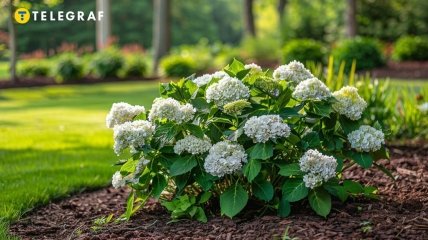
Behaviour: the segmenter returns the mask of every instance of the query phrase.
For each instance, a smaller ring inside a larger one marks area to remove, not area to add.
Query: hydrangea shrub
[[[362,114],[367,105],[354,87],[347,87],[332,93],[323,82],[316,78],[300,63],[295,61],[279,67],[274,71],[264,71],[255,64],[246,65],[235,60],[221,71],[160,85],[161,97],[154,100],[150,111],[141,106],[132,106],[125,103],[115,103],[107,117],[107,126],[114,131],[114,152],[123,159],[118,162],[121,167],[113,176],[112,183],[114,187],[130,186],[132,190],[123,218],[128,218],[150,197],[157,199],[170,211],[173,219],[190,218],[207,222],[207,210],[220,208],[221,214],[232,218],[243,210],[249,204],[273,211],[284,217],[289,215],[293,204],[306,199],[317,214],[325,217],[330,213],[333,197],[345,202],[350,197],[363,196],[376,199],[376,188],[345,179],[341,172],[355,164],[365,168],[376,167],[387,173],[386,169],[378,164],[376,160],[388,158],[388,153],[384,146],[384,135],[378,123],[373,126],[362,125]]]

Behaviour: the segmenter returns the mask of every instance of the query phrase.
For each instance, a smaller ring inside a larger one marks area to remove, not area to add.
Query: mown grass
[[[114,169],[112,165],[117,159],[112,150],[112,132],[105,127],[104,119],[112,103],[122,101],[149,106],[154,98],[158,95],[157,83],[125,83],[67,86],[59,86],[39,88],[10,90],[0,90],[0,239],[6,239],[7,223],[18,218],[24,213],[36,206],[47,203],[51,199],[63,197],[70,193],[90,188],[95,188],[108,185]]]
[[[0,62],[0,80],[4,80],[9,78],[9,71],[8,73],[9,66],[7,62]]]

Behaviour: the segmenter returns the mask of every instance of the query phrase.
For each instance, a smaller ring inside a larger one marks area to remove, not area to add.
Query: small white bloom
[[[118,188],[125,186],[126,182],[119,171],[116,171],[112,177],[112,186],[117,189]]]
[[[358,151],[370,152],[374,152],[380,149],[385,142],[384,139],[384,134],[383,132],[372,127],[367,125],[362,125],[359,129],[352,132],[348,134],[348,140],[350,143],[352,148],[356,149]]]
[[[130,121],[136,116],[140,114],[145,112],[145,110],[144,106],[135,105],[135,106],[122,102],[118,102],[120,103],[114,103],[111,108],[111,109],[106,118],[106,126],[109,128],[113,128],[115,124],[116,125],[121,124],[125,122]]]
[[[324,100],[330,97],[331,97],[331,93],[327,86],[317,78],[310,78],[299,83],[296,87],[292,94],[294,98],[301,100]]]
[[[264,115],[259,117],[255,116],[251,117],[244,125],[244,132],[248,137],[252,138],[254,142],[260,142],[264,143],[270,140],[274,140],[281,137],[288,137],[290,134],[290,130],[289,126],[285,123],[283,123],[283,119],[278,115]]]
[[[211,143],[208,138],[202,139],[196,137],[192,135],[189,135],[178,141],[177,142],[174,147],[174,152],[179,155],[183,153],[183,152],[187,152],[193,155],[201,154],[207,152],[212,147]]]
[[[299,161],[300,170],[307,173],[306,174],[303,179],[305,183],[306,187],[311,188],[317,187],[317,186],[321,185],[323,181],[325,182],[332,178],[336,175],[337,162],[334,157],[324,155],[317,150],[311,149],[306,151]]]
[[[182,105],[176,100],[172,98],[156,98],[154,101],[148,117],[151,122],[157,119],[166,119],[180,123],[186,122],[190,121],[193,117],[196,110],[192,105],[188,103],[184,105]]]
[[[418,106],[418,108],[421,112],[425,114],[428,113],[428,102],[426,102]]]
[[[243,67],[246,69],[250,69],[255,72],[262,72],[262,68],[258,65],[254,63],[250,63],[252,64],[247,64]]]
[[[135,148],[144,145],[145,141],[153,135],[155,128],[149,121],[142,120],[138,120],[133,122],[126,122],[119,125],[115,125],[113,129],[114,133],[114,151],[118,156],[122,151],[128,147]]]
[[[204,169],[209,173],[215,176],[222,177],[227,174],[231,174],[241,169],[243,163],[247,162],[247,155],[244,148],[239,144],[228,141],[221,141],[212,146],[207,157],[206,158],[204,164]]]
[[[273,73],[273,75],[274,79],[278,81],[283,80],[291,81],[292,82],[296,84],[297,84],[307,79],[313,78],[314,77],[310,71],[305,68],[303,64],[297,61],[293,61],[288,64],[279,66]]]
[[[207,84],[212,80],[213,76],[209,74],[205,74],[201,76],[194,79],[193,82],[199,87],[201,87]]]
[[[221,79],[225,77],[229,76],[226,72],[222,71],[216,71],[216,72],[212,74],[213,79],[214,78]]]
[[[214,102],[218,106],[223,106],[228,103],[231,102],[242,99],[248,99],[250,95],[249,88],[242,83],[239,79],[231,77],[226,76],[221,79],[218,83],[215,83],[208,87],[206,91],[206,96],[207,102]]]
[[[340,114],[344,115],[352,120],[356,120],[360,119],[363,112],[367,106],[367,104],[364,99],[359,96],[357,88],[348,86],[346,86],[333,93],[333,96],[336,98],[337,102],[333,104],[333,109]]]

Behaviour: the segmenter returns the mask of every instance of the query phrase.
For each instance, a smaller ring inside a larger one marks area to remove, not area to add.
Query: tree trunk
[[[244,16],[245,30],[247,34],[253,37],[256,37],[256,33],[254,16],[253,9],[253,0],[244,0]]]
[[[160,59],[168,53],[170,46],[170,41],[171,43],[170,36],[171,36],[170,29],[170,10],[171,4],[170,0],[154,0],[153,23],[153,37],[152,44],[154,52],[153,53],[153,71],[155,74],[158,72],[158,68]]]
[[[13,13],[14,15],[13,8],[13,0],[9,0],[9,19],[8,23],[9,39],[10,62],[10,77],[11,81],[15,82],[19,81],[18,80],[16,73],[17,58],[16,45],[16,30],[15,25],[13,21]]]
[[[357,35],[357,31],[356,12],[357,12],[356,7],[356,1],[358,0],[347,0],[347,5],[346,20],[347,36],[350,38],[352,38],[356,36]]]
[[[111,19],[110,14],[111,16],[110,7],[110,0],[97,0],[96,5],[97,11],[101,11],[103,12],[103,16],[100,21],[96,21],[96,32],[97,50],[99,50],[103,49],[109,45],[109,39],[111,35]]]
[[[285,8],[287,4],[288,1],[286,0],[279,0],[278,3],[277,9],[279,18],[280,26],[284,25],[283,24],[283,21]]]

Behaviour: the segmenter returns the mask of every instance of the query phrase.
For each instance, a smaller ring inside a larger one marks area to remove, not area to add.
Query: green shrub
[[[110,48],[96,54],[92,60],[90,66],[91,64],[91,69],[93,74],[98,78],[117,77],[124,64],[124,60],[122,56],[118,50],[113,48]]]
[[[292,61],[295,60],[305,63],[309,61],[316,62],[323,62],[324,50],[322,43],[311,39],[297,39],[289,41],[285,44],[282,50],[282,60],[285,64]]]
[[[421,61],[422,60],[428,60],[428,38],[419,36],[405,36],[400,38],[394,45],[393,58],[400,61],[411,60]]]
[[[163,71],[168,77],[185,77],[189,76],[194,73],[197,69],[197,65],[195,61],[191,58],[189,57],[184,57],[176,55],[171,55],[162,59],[160,64]]]
[[[49,75],[50,71],[51,68],[49,63],[45,60],[25,60],[18,64],[17,70],[18,74],[18,76],[25,77],[45,77]]]
[[[126,78],[133,77],[143,77],[147,75],[148,67],[147,62],[142,58],[144,57],[140,55],[138,56],[133,56],[126,59],[125,64],[122,70],[121,76]]]
[[[249,58],[253,60],[262,61],[270,61],[277,60],[279,56],[279,41],[275,38],[267,37],[262,38],[245,38],[242,43],[241,46],[243,53],[242,55],[246,58]]]
[[[56,67],[54,72],[54,76],[57,81],[61,82],[65,81],[65,82],[73,80],[80,80],[83,76],[83,65],[79,59],[75,55],[69,54],[65,54],[67,55],[62,56],[58,59]]]
[[[382,66],[384,63],[382,54],[381,49],[379,43],[374,40],[365,38],[358,38],[353,39],[344,41],[340,43],[338,47],[333,50],[333,54],[335,61],[335,66],[337,70],[341,63],[345,61],[345,71],[349,73],[350,68],[354,59],[356,62],[356,70],[366,70],[371,69]]]

